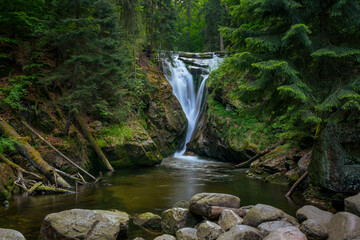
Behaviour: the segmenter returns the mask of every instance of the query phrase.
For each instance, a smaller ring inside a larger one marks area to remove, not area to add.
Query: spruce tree
[[[360,1],[334,0],[318,0],[314,1],[306,0],[245,0],[240,2],[229,0],[227,1],[232,17],[232,27],[221,28],[223,33],[231,43],[231,49],[238,52],[228,62],[228,68],[241,74],[240,99],[245,102],[251,104],[258,113],[272,117],[272,119],[283,123],[283,127],[289,137],[295,136],[299,137],[313,136],[316,128],[318,133],[327,122],[359,118],[360,102],[359,74],[357,70],[359,65],[360,55],[359,29],[360,9]]]

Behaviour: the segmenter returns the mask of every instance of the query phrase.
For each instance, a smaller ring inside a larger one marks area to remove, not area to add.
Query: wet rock
[[[176,240],[176,238],[174,236],[166,234],[159,236],[153,239],[156,240]]]
[[[353,214],[346,212],[339,212],[333,216],[327,226],[329,236],[328,240],[355,240],[360,239],[360,217],[357,216]]]
[[[19,232],[15,230],[9,229],[0,228],[0,240],[25,240],[25,237]]]
[[[138,226],[152,230],[157,231],[161,231],[161,217],[158,215],[149,212],[138,215],[134,218],[133,223]]]
[[[360,191],[360,166],[359,162],[360,150],[360,121],[347,121],[328,124],[326,126],[322,131],[320,137],[315,139],[312,156],[309,166],[309,177],[313,185],[317,187],[321,187],[336,192],[347,192],[351,193]]]
[[[295,169],[289,170],[288,173],[287,171],[285,175],[289,183],[290,182],[292,183],[297,181],[299,177],[299,171],[296,167]]]
[[[189,72],[193,75],[198,76],[205,74],[209,74],[209,71],[206,69],[199,67],[189,66],[188,68]]]
[[[284,215],[284,212],[281,210],[271,206],[262,204],[257,204],[248,212],[244,218],[244,224],[247,225],[255,227],[264,222],[280,220]]]
[[[265,236],[264,240],[307,240],[307,238],[305,234],[303,233],[296,227],[291,226],[291,227],[280,228],[272,232],[266,237]]]
[[[242,225],[236,225],[227,232],[221,234],[217,240],[262,240],[263,238],[261,234],[257,229],[250,226]]]
[[[317,222],[323,226],[326,226],[329,222],[333,215],[332,213],[322,210],[314,206],[310,205],[305,205],[296,212],[296,216],[299,221],[302,222],[309,219],[313,219],[317,220]]]
[[[280,228],[292,226],[294,226],[285,221],[272,221],[268,222],[265,222],[260,224],[257,228],[261,233],[264,237],[271,233],[272,232]]]
[[[301,224],[300,229],[307,237],[310,240],[324,240],[328,238],[328,232],[327,228],[317,222],[317,220],[311,219],[305,221]]]
[[[296,227],[300,227],[300,223],[298,221],[295,217],[288,215],[290,214],[284,213],[283,217],[280,219],[283,221],[285,221]]]
[[[173,208],[177,207],[182,208],[184,208],[188,209],[189,207],[189,202],[184,200],[182,200],[174,204]]]
[[[162,219],[161,223],[162,229],[165,233],[171,234],[175,234],[178,230],[187,227],[192,227],[198,223],[198,221],[195,216],[193,216],[189,210],[184,208],[173,208],[167,210],[162,213]]]
[[[223,232],[222,228],[218,225],[214,223],[209,221],[206,221],[202,223],[197,227],[197,236],[199,240],[214,240],[218,238]]]
[[[197,62],[193,59],[189,59],[180,57],[178,59],[184,62],[185,64],[193,66],[205,68],[209,68],[209,66],[205,64],[202,64]]]
[[[176,232],[176,239],[179,240],[198,240],[197,235],[197,230],[194,228],[182,228]]]
[[[299,169],[299,174],[302,175],[308,170],[308,166],[310,162],[312,152],[310,150],[310,152],[306,154],[301,157],[297,164]]]
[[[283,173],[279,172],[278,172],[276,173],[275,173],[265,178],[265,182],[275,183],[280,184],[287,184],[288,181],[286,177]]]
[[[239,208],[240,206],[240,198],[237,197],[232,195],[227,194],[213,193],[199,193],[192,197],[190,201],[190,205],[189,207],[191,212],[197,215],[206,216],[208,216],[210,207],[212,206],[216,206],[234,208]]]
[[[124,212],[115,211],[93,210],[74,209],[57,213],[53,213],[46,216],[43,221],[40,232],[39,240],[56,240],[65,239],[72,240],[70,239],[106,240],[115,239],[119,236],[127,235],[129,223],[129,215]]]
[[[233,212],[234,211],[228,210],[224,210],[221,214],[219,218],[218,224],[220,225],[222,229],[226,231],[235,226],[243,223],[243,219]]]
[[[139,237],[137,237],[132,240],[144,240],[146,239]]]
[[[345,211],[352,213],[358,216],[360,216],[360,193],[356,195],[345,199],[344,201],[345,207]]]

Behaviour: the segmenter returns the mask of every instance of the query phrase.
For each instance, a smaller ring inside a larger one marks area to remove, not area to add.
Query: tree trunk
[[[187,11],[188,19],[188,26],[187,41],[187,51],[190,52],[190,34],[191,18],[191,0],[188,0],[188,7]]]
[[[224,44],[223,37],[221,33],[219,33],[220,37],[220,51],[223,52],[224,50]]]
[[[70,129],[71,119],[71,111],[69,111],[67,115],[66,120],[65,126],[63,132],[64,135],[68,135],[69,129]]]
[[[3,136],[17,140],[16,141],[15,146],[18,151],[27,158],[36,169],[47,177],[51,181],[61,187],[68,188],[72,187],[55,171],[55,168],[51,166],[44,160],[39,152],[35,149],[22,137],[13,129],[10,125],[0,118],[0,132]]]
[[[88,129],[87,126],[78,112],[77,112],[73,115],[75,115],[75,119],[79,126],[81,131],[91,144],[94,150],[108,171],[114,171],[113,167],[111,165],[99,146],[98,145],[93,137],[91,133]]]

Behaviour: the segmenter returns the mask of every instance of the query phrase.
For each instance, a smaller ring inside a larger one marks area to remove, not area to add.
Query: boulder
[[[179,240],[198,240],[197,235],[197,230],[194,228],[182,228],[176,232],[176,239]]]
[[[284,216],[284,212],[281,210],[271,206],[262,204],[257,204],[248,212],[244,218],[244,224],[247,225],[255,227],[264,222],[280,220]]]
[[[139,237],[137,237],[132,240],[144,240],[146,239]]]
[[[200,193],[195,195],[191,198],[189,208],[191,212],[197,215],[206,216],[206,218],[209,214],[209,210],[211,206],[216,206],[234,208],[239,208],[240,206],[240,198],[237,197],[232,195],[227,194],[213,193]]]
[[[360,217],[357,216],[353,214],[346,212],[339,212],[334,215],[331,219],[327,226],[329,236],[328,240],[355,240],[360,239]]]
[[[257,228],[261,233],[264,237],[271,233],[272,232],[280,228],[292,226],[294,226],[285,221],[272,221],[268,222],[265,222],[260,224]]]
[[[176,240],[176,238],[174,236],[166,234],[159,236],[153,239],[156,240]]]
[[[334,214],[320,209],[314,206],[310,205],[305,205],[296,212],[296,216],[299,221],[302,222],[309,219],[313,219],[317,220],[318,223],[324,226],[326,226],[329,222],[333,215]]]
[[[161,217],[158,215],[154,214],[150,212],[147,212],[134,217],[133,223],[138,226],[149,229],[157,231],[161,231]]]
[[[206,221],[202,223],[197,227],[197,236],[199,240],[214,240],[218,238],[223,232],[222,228],[218,225],[214,223],[209,221]]]
[[[19,232],[15,230],[9,229],[0,228],[0,240],[25,240],[25,237]]]
[[[221,214],[218,223],[224,231],[226,231],[235,226],[243,223],[243,219],[236,214],[231,210],[224,210]]]
[[[297,164],[298,166],[300,176],[301,175],[302,175],[308,170],[308,166],[310,162],[312,152],[311,151],[301,157]]]
[[[174,204],[173,208],[177,207],[180,208],[187,208],[188,210],[189,206],[189,202],[184,200],[182,200]]]
[[[301,224],[300,229],[307,237],[310,240],[324,240],[328,238],[328,233],[327,228],[317,222],[317,220],[311,219],[305,221]]]
[[[266,237],[265,236],[264,240],[307,240],[307,239],[306,235],[299,230],[299,228],[292,226],[290,227],[288,227],[280,228],[272,232]]]
[[[174,234],[180,229],[187,227],[191,227],[195,226],[198,222],[195,216],[193,216],[189,210],[184,208],[173,208],[167,210],[162,213],[162,219],[161,223],[162,229],[165,233],[170,234]]]
[[[262,240],[263,238],[261,234],[257,229],[250,226],[242,225],[236,225],[227,232],[221,234],[217,240]]]
[[[360,154],[360,121],[348,121],[346,122],[337,122],[326,124],[325,128],[323,129],[319,138],[316,138],[313,147],[313,151],[309,167],[309,177],[313,185],[317,187],[321,187],[336,192],[347,192],[351,193],[360,191],[360,162],[359,158]]]
[[[356,195],[345,199],[344,201],[345,207],[345,211],[350,212],[358,216],[360,216],[360,193]]]
[[[68,239],[66,240],[75,239],[87,239],[108,240],[115,239],[119,236],[127,235],[129,223],[129,215],[124,212],[115,211],[93,210],[74,209],[57,213],[53,213],[46,216],[43,221],[40,232],[39,240],[53,240]]]
[[[295,217],[288,215],[290,214],[284,213],[283,218],[282,216],[281,220],[287,222],[296,227],[300,227],[300,223],[298,221]]]

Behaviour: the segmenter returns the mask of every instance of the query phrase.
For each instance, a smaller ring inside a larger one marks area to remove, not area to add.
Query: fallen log
[[[261,152],[258,154],[254,156],[248,160],[244,162],[234,166],[236,167],[234,168],[246,168],[250,167],[250,164],[261,157],[265,155],[276,148],[277,147],[282,144],[283,144],[283,142],[279,142],[274,145],[265,150],[266,151]]]
[[[309,172],[307,170],[293,185],[290,189],[286,194],[285,197],[290,198],[292,194],[298,185],[308,176]]]
[[[75,115],[75,119],[79,126],[82,133],[85,137],[91,144],[95,152],[98,156],[107,170],[111,171],[115,171],[99,146],[96,142],[90,131],[88,130],[87,126],[78,112],[75,112],[74,117]]]
[[[38,179],[42,179],[42,177],[34,173],[27,171],[18,165],[14,163],[10,160],[5,157],[4,155],[0,154],[0,159],[5,163],[12,167],[14,170],[21,171],[21,172],[32,176]]]
[[[67,190],[67,189],[52,187],[41,185],[36,188],[36,191],[43,191],[53,193],[76,193],[73,191]]]
[[[66,188],[70,188],[71,186],[56,172],[54,167],[50,166],[42,157],[40,153],[28,143],[26,139],[21,137],[7,122],[0,118],[0,132],[3,136],[11,138],[16,140],[15,144],[15,148],[30,161],[33,166],[40,172],[44,175],[51,181],[61,187]]]
[[[51,144],[38,133],[28,124],[24,121],[22,121],[23,125],[26,127],[34,134],[40,139],[47,145],[56,152],[62,157],[77,168],[90,177],[94,180],[96,181],[97,179],[92,175],[78,165],[58,150]]]
[[[231,210],[240,217],[244,217],[246,215],[246,211],[245,209],[237,208],[231,208],[216,206],[212,206],[209,208],[208,217],[211,219],[215,219],[219,217],[224,210]]]

